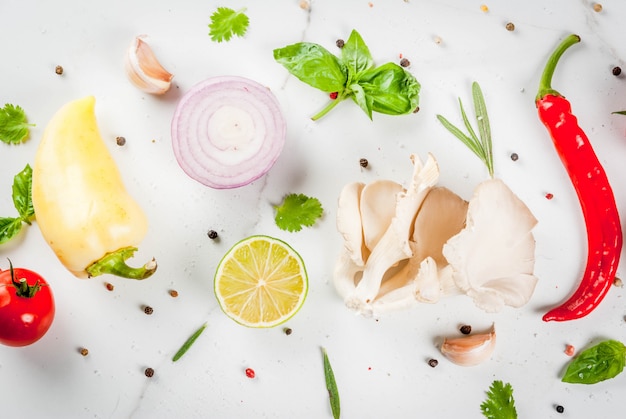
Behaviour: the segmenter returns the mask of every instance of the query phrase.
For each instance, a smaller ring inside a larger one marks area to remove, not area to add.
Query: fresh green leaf
[[[341,58],[348,71],[348,84],[355,80],[358,74],[373,67],[373,59],[369,50],[359,33],[355,30],[353,30],[341,50]]]
[[[28,163],[23,170],[15,176],[12,188],[12,196],[14,205],[23,221],[30,224],[30,219],[35,215],[32,199],[32,169]]]
[[[313,87],[328,93],[340,92],[344,89],[347,79],[347,70],[337,57],[320,45],[306,42],[302,42],[273,50],[274,59],[281,64],[293,75],[305,83]]]
[[[513,389],[510,383],[505,384],[499,380],[494,380],[487,393],[487,398],[480,406],[482,412],[485,417],[489,419],[517,419],[517,413],[513,396]]]
[[[316,220],[321,217],[323,213],[323,209],[320,201],[316,198],[309,197],[303,194],[288,194],[284,199],[282,204],[274,207],[276,211],[275,220],[276,224],[280,229],[292,232],[296,232],[301,230],[303,225],[309,227],[315,224]]]
[[[22,227],[22,222],[21,218],[0,217],[0,244],[6,243],[10,240],[20,232]]]
[[[249,25],[249,18],[245,13],[246,9],[245,8],[238,11],[225,7],[218,7],[216,11],[211,15],[210,19],[211,21],[209,25],[210,30],[209,34],[212,40],[217,42],[228,41],[235,35],[242,38],[245,34]]]
[[[578,356],[571,361],[562,379],[562,382],[582,384],[592,384],[615,377],[623,371],[626,360],[626,346],[621,342],[614,340],[606,340],[581,352]]]
[[[442,123],[442,125],[462,142],[475,154],[481,159],[486,166],[491,177],[494,177],[494,172],[491,133],[487,110],[482,92],[477,82],[472,83],[472,92],[475,112],[480,138],[473,129],[460,99],[459,102],[462,118],[465,126],[469,134],[464,133],[441,115],[437,115],[438,120]]]
[[[24,111],[21,107],[10,104],[5,104],[4,108],[0,109],[0,141],[10,144],[16,144],[25,141],[29,135],[29,128],[35,125],[33,124],[29,124]]]
[[[176,353],[171,360],[174,362],[178,361],[189,349],[202,333],[208,325],[205,323],[190,336]]]
[[[358,84],[354,84],[349,87],[353,95],[352,96],[353,99],[359,106],[368,116],[371,121],[372,117],[372,109],[373,105],[372,101],[373,101],[371,97],[366,95],[364,90],[362,86]]]
[[[368,70],[362,73],[357,80],[358,84],[362,86],[365,94],[371,101],[372,110],[376,112],[391,115],[399,115],[413,113],[417,108],[419,104],[419,99],[420,85],[413,75],[397,64],[391,62],[375,68]]]
[[[340,399],[338,390],[336,382],[332,368],[325,348],[322,347],[324,372],[326,385],[327,390],[328,390],[330,405],[333,416],[334,419],[339,419],[340,415]]]

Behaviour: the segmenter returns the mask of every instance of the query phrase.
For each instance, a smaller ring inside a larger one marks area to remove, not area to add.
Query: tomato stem
[[[34,285],[29,285],[26,278],[16,278],[12,263],[10,259],[9,260],[11,280],[16,290],[16,295],[20,297],[27,298],[33,298],[37,292],[41,289],[41,285],[38,280]]]
[[[535,100],[539,100],[548,95],[562,96],[559,92],[553,89],[551,85],[553,75],[555,71],[558,62],[563,53],[571,46],[581,41],[581,37],[575,34],[571,34],[562,41],[553,52],[547,62],[540,80],[539,90]]]

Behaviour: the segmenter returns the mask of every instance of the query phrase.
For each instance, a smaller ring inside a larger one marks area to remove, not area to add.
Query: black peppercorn
[[[116,137],[116,142],[118,146],[124,146],[126,142],[126,141],[125,137],[121,136],[117,136],[119,137]]]
[[[410,61],[408,59],[404,58],[402,58],[400,62],[400,64],[402,67],[406,67],[410,66]]]
[[[339,48],[343,48],[345,43],[343,39],[338,39],[336,42],[336,46]]]
[[[62,66],[58,65],[55,68],[55,73],[58,75],[62,75],[64,70]]]
[[[367,159],[365,158],[361,158],[359,162],[361,167],[365,168],[367,167],[369,163]]]
[[[512,153],[510,156],[511,160],[513,161],[517,161],[519,157],[517,153]]]
[[[149,378],[154,376],[154,369],[149,367],[145,369],[144,373],[146,377],[150,377]]]
[[[505,28],[509,31],[513,31],[515,30],[515,26],[512,22],[508,22],[505,26]]]
[[[437,366],[438,365],[438,361],[435,359],[429,359],[428,364],[429,366],[433,368]]]
[[[292,329],[287,327],[283,329],[285,334],[287,335],[291,335],[292,333]]]
[[[472,329],[470,325],[464,325],[460,327],[460,331],[461,333],[466,335],[470,334]]]
[[[214,230],[209,230],[207,234],[209,238],[213,240],[217,238],[218,237],[218,233]]]
[[[149,306],[145,306],[144,309],[144,313],[148,315],[154,314],[153,313],[153,308]]]
[[[612,72],[612,73],[614,76],[618,76],[620,75],[622,70],[621,69],[620,67],[616,66],[617,67],[613,67]]]
[[[557,405],[556,407],[556,411],[559,413],[563,413],[564,411],[564,407],[560,405]]]

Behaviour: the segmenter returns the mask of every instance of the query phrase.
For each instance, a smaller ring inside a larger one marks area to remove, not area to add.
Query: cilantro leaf
[[[323,213],[323,209],[320,201],[316,198],[309,197],[303,194],[288,194],[284,199],[282,204],[274,207],[276,211],[275,220],[276,224],[280,229],[292,232],[296,232],[301,230],[303,225],[309,227],[315,224],[316,220],[321,217]]]
[[[502,381],[496,380],[491,384],[489,391],[487,393],[488,398],[480,405],[481,410],[484,416],[488,419],[517,419],[517,412],[514,404],[513,391],[512,385],[508,383],[504,384]]]
[[[19,215],[18,217],[0,217],[0,244],[7,242],[17,235],[21,230],[23,223],[31,224],[31,220],[35,214],[32,202],[32,168],[27,164],[25,168],[14,177],[12,198],[15,207]]]
[[[249,18],[245,13],[246,9],[245,8],[238,11],[225,7],[218,7],[216,11],[210,17],[211,22],[209,25],[210,30],[209,34],[212,40],[218,42],[229,41],[234,34],[242,38],[247,30],[249,23]]]
[[[0,108],[0,140],[9,144],[16,144],[24,141],[29,136],[29,127],[34,126],[34,124],[27,123],[27,119],[24,111],[21,107],[10,104],[5,104],[4,108]]]

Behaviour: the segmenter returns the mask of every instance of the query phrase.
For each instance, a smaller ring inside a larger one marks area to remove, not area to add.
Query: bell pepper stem
[[[581,37],[575,34],[571,34],[562,41],[553,52],[549,58],[543,71],[540,81],[538,93],[535,100],[539,100],[548,95],[561,96],[559,92],[553,89],[551,85],[553,76],[558,62],[563,53],[571,46],[581,41]]]
[[[108,253],[100,259],[94,262],[85,269],[90,278],[103,274],[109,274],[129,279],[142,280],[151,276],[157,270],[157,264],[154,258],[143,266],[138,268],[133,268],[126,264],[126,260],[132,256],[138,248],[134,247],[125,247],[113,252]]]

